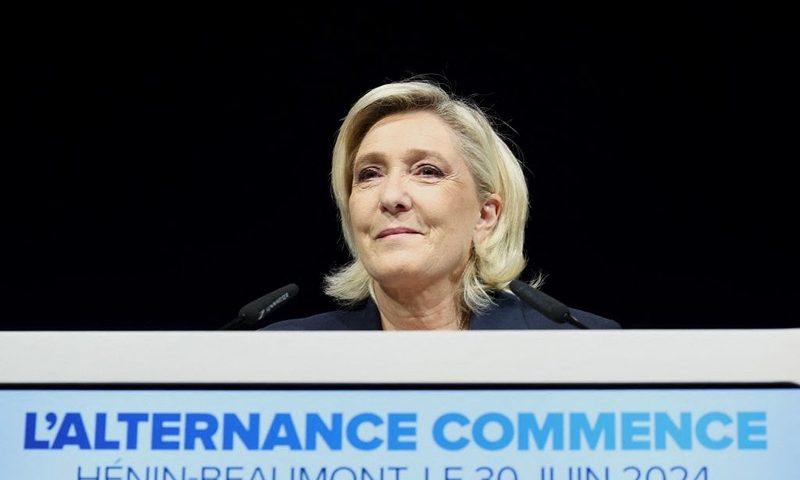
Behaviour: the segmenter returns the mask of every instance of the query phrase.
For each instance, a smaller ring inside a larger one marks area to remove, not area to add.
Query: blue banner
[[[800,388],[711,388],[527,389],[521,388],[209,389],[6,389],[0,391],[0,478],[66,480],[652,480],[716,480],[782,478],[800,479]]]

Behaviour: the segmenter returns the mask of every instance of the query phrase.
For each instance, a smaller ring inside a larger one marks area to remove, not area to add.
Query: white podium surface
[[[800,329],[776,329],[772,330],[639,330],[575,331],[378,332],[0,332],[0,383],[416,383],[658,383],[681,382],[800,382]]]
[[[0,477],[94,480],[696,480],[800,478],[800,329],[768,330],[656,330],[427,332],[3,332],[0,338]]]

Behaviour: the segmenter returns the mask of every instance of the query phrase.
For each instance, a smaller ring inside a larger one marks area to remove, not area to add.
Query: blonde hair
[[[460,306],[466,312],[480,312],[492,304],[491,291],[503,289],[522,272],[527,262],[523,253],[525,224],[528,216],[528,191],[520,162],[503,139],[496,132],[486,114],[475,104],[451,95],[439,85],[427,79],[412,79],[385,84],[370,90],[353,105],[340,127],[333,151],[331,178],[332,188],[339,212],[343,235],[353,259],[349,264],[335,270],[325,277],[325,293],[344,304],[353,304],[367,298],[372,292],[372,280],[358,257],[351,227],[349,200],[352,184],[354,158],[361,142],[371,127],[381,119],[392,114],[413,111],[425,111],[435,113],[452,129],[459,141],[459,146],[477,186],[479,198],[483,200],[491,194],[498,194],[502,200],[502,210],[493,231],[480,243],[473,245],[473,252],[461,277]]]

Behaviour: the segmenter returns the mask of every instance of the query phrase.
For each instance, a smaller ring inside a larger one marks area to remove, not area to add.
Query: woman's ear
[[[473,243],[479,243],[489,236],[495,227],[499,219],[502,209],[502,200],[498,194],[490,194],[481,204],[480,216],[476,224],[473,239]]]

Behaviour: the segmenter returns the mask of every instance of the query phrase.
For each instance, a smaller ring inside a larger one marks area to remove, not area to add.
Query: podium
[[[800,478],[800,329],[757,330],[616,330],[598,331],[357,332],[3,332],[0,341],[0,478],[247,480],[588,480],[600,479],[689,480]]]

